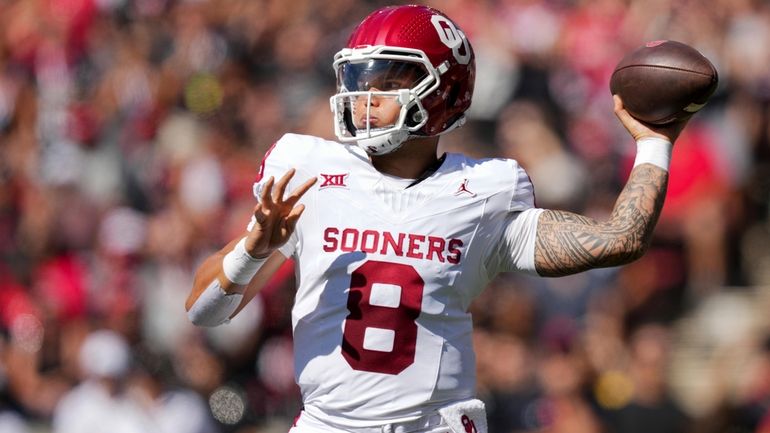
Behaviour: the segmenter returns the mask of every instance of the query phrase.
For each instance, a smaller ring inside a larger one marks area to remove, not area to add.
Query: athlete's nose
[[[368,94],[361,95],[356,98],[356,103],[360,106],[371,106],[376,107],[380,105],[380,97],[376,95],[370,93]],[[380,90],[371,87],[370,92],[375,92]]]
[[[371,106],[375,106],[375,107],[380,105],[380,96],[373,94],[370,93],[369,98],[369,105]],[[381,91],[379,89],[375,87],[371,87],[368,92],[377,92]]]

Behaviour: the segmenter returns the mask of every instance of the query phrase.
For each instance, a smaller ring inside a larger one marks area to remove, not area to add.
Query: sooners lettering
[[[326,174],[320,173],[323,178],[323,182],[319,188],[332,187],[346,187],[345,180],[349,173],[339,174]]]
[[[405,256],[411,258],[457,264],[461,261],[463,243],[459,238],[447,239],[440,237],[409,233],[393,233],[385,231],[369,230],[360,230],[353,228],[344,228],[328,227],[324,230],[322,247],[325,252],[333,252],[340,251],[345,252],[360,251],[371,254],[389,255],[390,254],[401,257]]]

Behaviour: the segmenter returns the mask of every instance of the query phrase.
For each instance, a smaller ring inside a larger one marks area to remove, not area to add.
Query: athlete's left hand
[[[245,239],[245,248],[249,255],[256,258],[263,258],[268,256],[276,249],[284,244],[294,231],[297,222],[305,208],[304,204],[296,205],[300,198],[317,182],[316,178],[309,179],[297,188],[288,196],[284,197],[287,186],[297,170],[292,168],[286,172],[276,184],[272,176],[265,182],[260,195],[260,202],[254,207],[254,215],[256,223]]]

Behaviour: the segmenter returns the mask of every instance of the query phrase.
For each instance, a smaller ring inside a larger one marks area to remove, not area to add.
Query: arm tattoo
[[[598,222],[590,218],[563,211],[548,210],[542,213],[539,219],[535,250],[535,261],[537,272],[542,276],[562,276],[584,271],[592,268],[614,266],[628,263],[640,257],[647,247],[665,199],[668,176],[667,172],[650,164],[641,164],[633,170],[627,183],[617,200],[609,220],[605,222]]]

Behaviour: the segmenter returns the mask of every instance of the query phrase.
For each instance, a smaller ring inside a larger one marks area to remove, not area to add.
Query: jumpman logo
[[[459,195],[463,193],[467,193],[468,194],[472,197],[476,197],[476,194],[470,191],[467,187],[469,181],[466,177],[466,179],[463,179],[463,181],[456,192],[455,191],[454,195]]]

